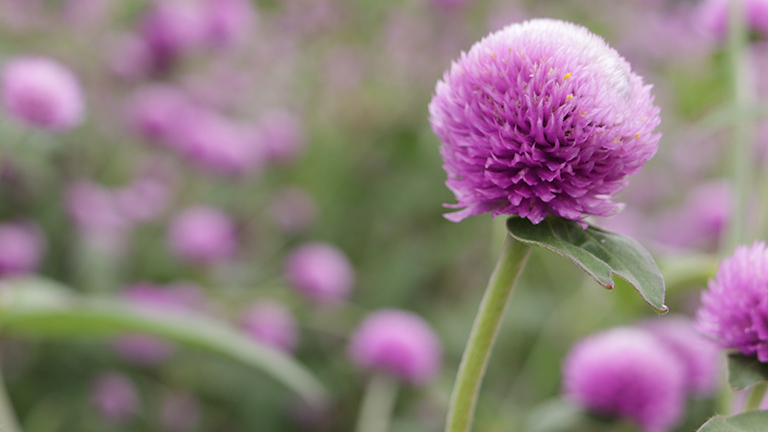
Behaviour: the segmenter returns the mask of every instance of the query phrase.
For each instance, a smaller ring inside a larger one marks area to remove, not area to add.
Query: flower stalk
[[[516,283],[526,264],[533,247],[517,241],[507,235],[501,254],[485,292],[460,364],[450,403],[445,432],[469,432],[472,425],[476,403],[493,346],[502,322],[503,316]]]
[[[367,385],[359,413],[355,430],[357,432],[388,432],[392,414],[397,397],[399,385],[396,379],[389,375],[384,373],[378,373],[373,375]]]
[[[748,31],[744,18],[745,9],[743,0],[730,0],[729,9],[729,22],[728,47],[730,58],[734,96],[734,106],[739,114],[733,123],[732,144],[731,179],[733,183],[734,193],[733,212],[723,245],[727,254],[736,246],[749,240],[746,227],[748,200],[751,194],[751,186],[754,174],[752,143],[754,139],[754,118],[747,113],[755,106],[755,95],[750,68],[749,46]]]
[[[22,432],[17,419],[5,385],[4,380],[0,373],[0,429],[4,432]]]

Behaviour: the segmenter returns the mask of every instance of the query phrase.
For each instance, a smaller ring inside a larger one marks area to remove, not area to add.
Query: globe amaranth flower
[[[573,346],[563,365],[563,389],[566,397],[578,405],[597,415],[622,417],[631,420],[647,432],[663,432],[671,430],[682,417],[685,399],[685,371],[677,357],[652,335],[642,330],[629,328],[616,328],[591,336]]]
[[[240,321],[241,327],[250,335],[257,340],[285,352],[291,352],[296,348],[298,341],[298,326],[296,320],[288,308],[281,303],[275,301],[263,300],[250,306],[243,314]]]
[[[294,288],[315,302],[328,303],[347,298],[351,292],[355,281],[355,272],[346,255],[335,246],[325,243],[316,242],[303,245],[290,253],[285,262],[284,269],[287,280]]]
[[[454,223],[470,216],[492,211],[493,215],[516,214],[538,224],[549,214],[575,220],[591,215],[603,216],[615,213],[622,207],[610,198],[626,186],[628,176],[636,174],[655,153],[660,135],[653,132],[659,122],[659,109],[654,105],[650,89],[622,57],[599,37],[579,25],[548,19],[537,19],[509,26],[486,37],[460,56],[437,84],[429,109],[431,127],[442,143],[441,152],[448,177],[446,184],[459,203],[448,207],[464,209],[445,216]]]
[[[768,251],[764,242],[756,242],[751,246],[738,246],[732,256],[722,261],[714,278],[709,281],[707,290],[702,293],[702,304],[697,314],[697,328],[705,334],[715,339],[721,347],[737,349],[747,356],[756,356],[760,362],[768,362]]]
[[[349,355],[358,366],[365,370],[376,370],[389,373],[407,382],[414,384],[423,384],[434,378],[440,369],[442,358],[442,346],[435,332],[424,319],[414,313],[402,310],[387,309],[374,312],[364,319],[352,336],[349,347]]]
[[[4,276],[26,274],[35,272],[39,266],[46,249],[46,241],[40,229],[35,225],[31,223],[2,223],[0,226],[0,276]]]
[[[238,249],[237,229],[233,220],[225,213],[217,208],[208,206],[195,206],[185,210],[174,218],[169,229],[167,238],[168,246],[172,253],[183,260],[193,263],[206,264],[212,264],[224,261],[234,256]]]
[[[84,118],[85,104],[80,85],[77,78],[70,70],[53,60],[41,57],[24,57],[11,60],[5,65],[0,84],[5,111],[12,118],[27,125],[55,132],[67,131],[79,125]]]
[[[690,318],[681,316],[665,316],[647,320],[641,324],[641,328],[647,331],[657,338],[667,349],[678,357],[685,370],[684,375],[687,389],[690,393],[700,396],[709,396],[716,390],[720,376],[721,362],[720,350],[713,342],[696,331],[694,323]]]

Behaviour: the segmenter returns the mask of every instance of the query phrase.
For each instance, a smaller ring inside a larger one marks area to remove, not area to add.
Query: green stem
[[[751,387],[745,399],[742,411],[744,412],[757,409],[759,408],[763,400],[768,389],[768,382],[762,381]]]
[[[357,421],[356,432],[387,432],[388,430],[394,407],[397,397],[399,386],[397,381],[388,375],[380,373],[372,376],[366,388]]]
[[[0,430],[4,432],[22,432],[17,419],[11,402],[1,374],[0,372]]]
[[[477,399],[490,355],[512,292],[532,250],[531,246],[519,242],[507,235],[501,254],[485,292],[460,364],[450,403],[445,432],[470,432]]]
[[[749,45],[747,28],[744,19],[744,9],[743,0],[731,0],[729,11],[729,49],[733,84],[735,109],[741,114],[737,116],[733,125],[731,178],[733,183],[734,195],[733,212],[724,243],[724,252],[729,253],[737,245],[746,241],[748,236],[746,226],[747,210],[754,170],[752,144],[754,137],[754,119],[744,114],[752,108],[755,102],[754,88],[750,74],[749,65],[750,60],[748,51]]]

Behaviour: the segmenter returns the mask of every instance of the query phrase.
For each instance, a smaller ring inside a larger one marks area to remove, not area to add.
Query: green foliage
[[[768,411],[752,411],[727,417],[721,416],[716,416],[704,424],[697,432],[761,432],[768,431]]]
[[[768,381],[768,364],[760,362],[755,356],[748,357],[736,352],[728,354],[728,381],[731,388],[738,390],[742,390],[760,382]]]
[[[601,285],[610,289],[614,286],[612,275],[616,274],[631,284],[649,304],[658,310],[664,312],[668,309],[664,304],[665,287],[663,277],[651,255],[639,243],[627,237],[592,226],[583,229],[579,223],[561,218],[549,217],[536,226],[525,218],[513,217],[507,220],[508,232],[519,241],[544,247],[570,259],[585,271]]]

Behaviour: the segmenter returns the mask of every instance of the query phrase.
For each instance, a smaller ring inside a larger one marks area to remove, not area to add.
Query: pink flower
[[[312,300],[325,303],[345,299],[349,296],[353,288],[355,276],[353,267],[346,256],[338,249],[330,244],[322,243],[310,243],[302,246],[293,251],[286,260],[284,270],[289,283],[296,289]]]
[[[281,303],[267,300],[252,304],[242,315],[240,322],[243,329],[255,339],[280,350],[287,352],[291,352],[296,348],[298,341],[298,326],[294,317],[288,308]]]
[[[236,254],[238,248],[237,229],[231,218],[225,213],[217,208],[208,206],[195,206],[185,210],[174,218],[169,229],[167,238],[168,246],[172,253],[178,257],[191,263],[206,264],[212,264],[228,260]]]
[[[42,233],[37,226],[27,223],[4,223],[0,225],[0,276],[6,276],[33,273],[37,270],[42,260],[46,247],[46,243]]]
[[[349,355],[358,366],[365,370],[376,370],[390,373],[403,380],[415,384],[425,384],[436,376],[441,366],[442,346],[436,334],[426,321],[414,313],[402,310],[386,309],[372,313],[366,317],[351,337],[349,348]]]
[[[69,69],[50,59],[39,57],[24,57],[11,60],[5,65],[0,84],[5,111],[10,117],[27,125],[57,132],[63,132],[72,129],[82,123],[85,110],[85,103],[80,85],[76,77]]]

